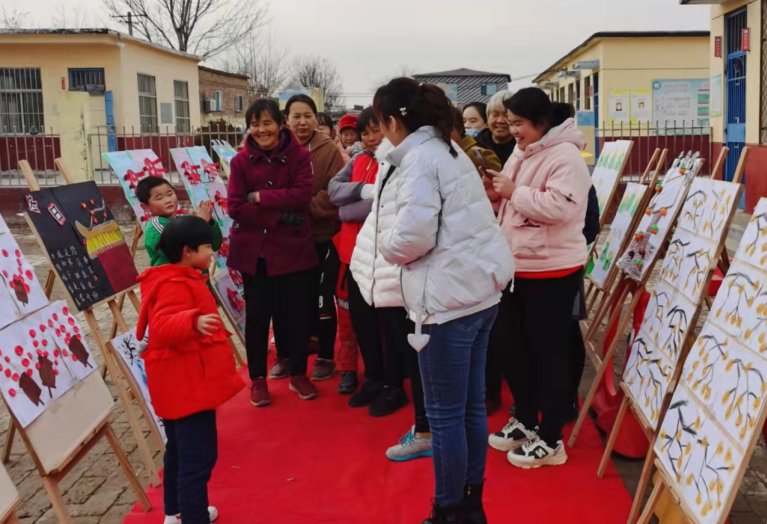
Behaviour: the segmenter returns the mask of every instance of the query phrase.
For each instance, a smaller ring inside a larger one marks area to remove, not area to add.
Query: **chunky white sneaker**
[[[553,466],[565,464],[568,458],[562,440],[559,440],[555,448],[551,448],[545,441],[537,437],[525,443],[521,448],[511,451],[507,455],[508,461],[513,465],[520,468],[527,469],[537,468],[543,466]]]
[[[493,448],[499,451],[506,452],[512,451],[517,449],[530,440],[537,437],[536,428],[531,430],[526,428],[522,423],[512,416],[503,429],[498,432],[491,434],[488,439],[489,445]]]
[[[164,520],[164,524],[178,524],[182,522],[180,516],[181,515],[166,515]],[[208,509],[210,523],[215,522],[219,515],[217,510],[214,506],[209,506]]]

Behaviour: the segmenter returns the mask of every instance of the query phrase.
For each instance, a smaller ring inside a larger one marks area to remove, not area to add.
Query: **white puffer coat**
[[[395,218],[395,197],[399,182],[397,169],[389,173],[391,164],[383,160],[385,156],[393,147],[388,140],[384,140],[377,149],[376,154],[379,164],[372,209],[358,235],[350,266],[351,271],[365,301],[375,307],[403,307],[400,279],[400,268],[386,261],[377,248],[376,230],[387,231],[393,226]],[[382,192],[383,179],[387,180]]]
[[[384,229],[379,225],[375,248],[386,260],[401,267],[400,280],[404,305],[417,325],[423,323],[443,323],[472,314],[495,305],[500,299],[500,292],[514,276],[514,263],[508,243],[501,232],[481,182],[470,159],[459,149],[458,158],[451,157],[448,147],[432,126],[424,126],[411,134],[400,144],[386,154],[385,160],[398,169],[394,194],[395,215],[393,225]],[[388,184],[384,171],[379,173],[385,191]]]

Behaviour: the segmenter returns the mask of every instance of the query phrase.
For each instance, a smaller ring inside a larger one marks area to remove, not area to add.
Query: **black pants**
[[[384,342],[385,328],[379,310],[367,304],[360,293],[359,286],[353,278],[351,271],[346,272],[350,316],[365,367],[365,376],[368,381],[380,383],[402,383],[403,372],[399,369],[395,370],[390,356],[384,354],[385,348]]]
[[[570,379],[569,398],[568,402],[577,412],[578,408],[578,400],[579,388],[585,365],[586,350],[579,320],[573,320],[571,325],[570,340],[570,358]]]
[[[385,334],[384,343],[387,348],[386,354],[393,360],[392,367],[400,370],[404,368],[406,375],[410,379],[415,421],[415,431],[419,433],[430,432],[430,426],[426,414],[423,386],[418,359],[418,354],[410,345],[407,340],[407,334],[414,332],[415,325],[407,316],[405,308],[381,308],[379,310],[383,321]],[[404,384],[399,380],[399,388]]]
[[[217,442],[216,415],[214,410],[200,412],[177,420],[164,420],[167,441],[164,456],[164,475],[163,479],[164,501],[165,515],[181,515],[184,524],[209,524],[207,484],[217,459]]]
[[[335,300],[335,294],[340,268],[340,262],[337,251],[332,241],[316,244],[319,265],[317,271],[318,294],[317,305],[317,322],[313,331],[319,341],[318,358],[332,360],[334,356],[334,351],[337,329],[337,316]]]
[[[266,377],[266,372],[270,322],[273,323],[275,341],[282,357],[291,359],[291,374],[296,375],[306,375],[308,344],[311,324],[316,314],[316,271],[312,269],[305,271],[276,276],[267,276],[265,260],[260,258],[255,275],[243,274],[246,306],[246,349],[250,379]]]
[[[539,436],[552,447],[561,437],[561,432],[569,410],[569,395],[571,387],[571,331],[573,320],[573,304],[582,276],[582,270],[562,278],[550,279],[517,279],[510,303],[513,334],[511,353],[514,365],[509,367],[512,389],[516,406],[515,416],[529,429],[539,425]],[[537,416],[541,412],[540,424]]]
[[[491,332],[488,346],[486,370],[486,398],[493,400],[500,400],[502,384],[504,377],[511,388],[511,380],[509,371],[512,364],[511,351],[514,343],[513,322],[511,318],[511,311],[512,299],[511,294],[506,288],[503,292],[495,323]]]

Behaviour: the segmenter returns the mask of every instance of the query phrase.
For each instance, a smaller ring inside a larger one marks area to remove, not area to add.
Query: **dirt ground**
[[[76,522],[86,524],[94,523],[113,524],[121,523],[136,499],[126,483],[116,460],[104,443],[99,443],[66,478],[61,485],[65,500]],[[19,437],[14,440],[10,460],[6,466],[20,493],[22,504],[18,513],[22,522],[44,524],[56,522],[42,484]],[[762,441],[753,457],[731,514],[731,524],[763,524],[767,522],[767,452]],[[141,480],[145,485],[148,477],[138,455],[134,438],[120,404],[116,402],[111,423]],[[30,261],[34,265],[41,280],[46,276],[48,263],[26,226],[15,226],[12,230]],[[629,491],[633,494],[643,463],[615,457],[614,461]],[[732,229],[728,242],[729,250],[734,251],[747,220],[746,215],[739,215]],[[105,306],[97,310],[97,317],[105,331],[112,322]],[[4,442],[10,418],[0,409],[0,443]],[[147,266],[145,251],[139,250],[136,261],[140,269]],[[588,388],[594,370],[589,367],[582,385],[583,389]],[[125,307],[128,322],[135,323],[135,311],[129,306]],[[59,299],[65,295],[58,282],[52,296]],[[96,359],[101,363],[101,357],[95,345],[90,341]],[[132,228],[124,228],[125,237],[131,237]],[[115,389],[110,376],[107,382],[114,395]],[[158,465],[161,457],[155,456]],[[84,319],[80,318],[81,324],[85,325]]]

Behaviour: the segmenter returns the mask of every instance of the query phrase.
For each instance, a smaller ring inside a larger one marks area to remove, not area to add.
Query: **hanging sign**
[[[714,40],[714,56],[718,58],[722,58],[722,38],[721,36],[717,36]]]
[[[750,28],[743,28],[741,35],[741,51],[750,52]]]

